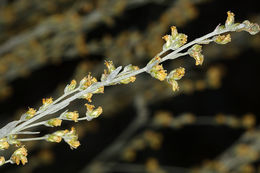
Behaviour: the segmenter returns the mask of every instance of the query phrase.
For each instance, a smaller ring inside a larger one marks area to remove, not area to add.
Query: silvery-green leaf
[[[13,121],[9,123],[0,129],[0,138],[4,137],[5,135],[9,133],[12,129],[16,127],[16,125],[21,121]]]
[[[111,72],[107,78],[107,81],[110,81],[114,79],[118,74],[122,68],[122,66],[120,66],[115,69],[115,70]]]

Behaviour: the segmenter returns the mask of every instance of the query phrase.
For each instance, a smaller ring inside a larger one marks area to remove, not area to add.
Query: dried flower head
[[[26,115],[25,119],[27,119],[27,120],[32,118],[32,116],[33,118],[36,113],[36,110],[32,108],[28,108],[30,109],[25,113]]]
[[[74,90],[77,84],[76,80],[72,80],[70,84],[65,87],[64,92],[65,93],[67,93]]]
[[[202,65],[203,61],[204,61],[204,57],[201,53],[202,49],[202,46],[197,44],[195,44],[195,45],[191,47],[188,51],[189,55],[194,58],[196,62],[195,65]]]
[[[233,25],[235,20],[234,17],[235,16],[234,13],[233,13],[230,11],[228,11],[227,14],[228,16],[225,23],[225,27],[228,27],[232,25],[232,23]]]
[[[7,138],[1,138],[0,141],[0,150],[4,150],[9,148],[9,143],[7,142]]]
[[[52,103],[53,102],[53,98],[51,97],[49,98],[43,98],[42,101],[43,105],[47,106],[48,105]]]
[[[22,147],[18,149],[12,154],[11,159],[12,162],[17,164],[18,166],[20,163],[20,161],[23,165],[28,162],[27,159],[27,150],[23,147]]]
[[[96,118],[100,116],[103,110],[102,111],[102,107],[99,106],[98,108],[94,109],[95,107],[94,105],[86,104],[85,105],[87,109],[86,115],[86,119],[89,121],[93,119],[94,118]]]
[[[61,115],[61,118],[68,120],[71,120],[75,122],[78,122],[78,119],[79,115],[77,111],[73,111],[75,112],[66,112]]]
[[[62,120],[58,118],[53,118],[51,119],[46,122],[46,126],[54,127],[61,126]]]
[[[5,165],[5,158],[2,156],[0,156],[0,165],[1,167],[4,163]]]
[[[226,34],[228,35],[220,35],[213,37],[214,42],[216,42],[218,44],[226,44],[230,42],[231,42],[231,38],[230,34]]]
[[[98,82],[97,81],[97,80],[94,76],[93,78],[89,72],[88,76],[83,78],[80,82],[80,84],[79,84],[81,89],[86,89],[87,88],[94,83]]]
[[[166,70],[164,70],[162,65],[159,65],[159,63],[161,60],[161,58],[160,57],[156,57],[154,58],[147,64],[151,64],[157,61],[159,62],[153,66],[150,70],[149,72],[151,76],[161,81],[165,80],[165,79],[167,75]]]
[[[76,131],[74,127],[72,127],[71,130],[72,131],[70,131],[63,136],[64,141],[68,143],[70,145],[71,149],[76,149],[80,144],[80,142],[78,140],[78,134],[77,136]]]
[[[252,35],[253,35],[257,34],[260,30],[260,28],[258,24],[256,23],[251,23],[250,21],[246,20],[241,24],[244,24],[245,26],[242,30],[246,31]]]

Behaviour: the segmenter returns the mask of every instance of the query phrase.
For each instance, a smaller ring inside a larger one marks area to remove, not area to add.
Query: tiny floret
[[[151,76],[161,81],[165,80],[165,79],[167,75],[166,70],[164,70],[162,65],[158,65],[160,64],[158,63],[156,64],[151,68],[149,72]],[[156,57],[152,59],[148,64],[151,64],[155,62],[156,61],[160,62],[161,58],[160,60],[160,57]]]
[[[70,84],[65,87],[64,92],[64,93],[68,93],[74,90],[77,84],[76,80],[72,80]]]
[[[196,62],[195,65],[202,65],[203,61],[204,61],[204,57],[201,53],[202,49],[202,46],[197,44],[195,44],[195,45],[191,47],[188,51],[189,55],[194,58]]]
[[[226,44],[230,42],[231,42],[231,38],[230,34],[226,34],[228,35],[220,35],[213,37],[214,42],[216,42],[218,44]]]
[[[95,107],[94,105],[86,104],[85,105],[87,109],[86,115],[86,119],[89,121],[93,119],[94,118],[95,118],[99,117],[103,110],[102,111],[102,107],[99,106],[98,108],[94,109]]]
[[[228,16],[225,23],[225,27],[228,27],[234,24],[235,19],[234,16],[235,16],[234,13],[233,13],[230,11],[228,11],[227,14]]]
[[[12,154],[11,159],[12,162],[17,164],[18,166],[20,163],[20,161],[23,165],[28,162],[27,159],[27,150],[23,147],[22,147],[18,149]]]
[[[0,150],[4,150],[9,148],[9,143],[7,142],[7,138],[1,138],[0,141]]]
[[[47,126],[54,127],[61,126],[62,120],[58,118],[53,118],[49,120],[48,120],[45,125]]]
[[[2,156],[0,156],[0,166],[4,165],[5,163],[5,158]]]

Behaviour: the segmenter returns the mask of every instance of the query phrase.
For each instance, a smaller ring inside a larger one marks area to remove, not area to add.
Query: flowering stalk
[[[45,140],[49,142],[61,142],[63,140],[70,145],[71,149],[77,148],[80,144],[75,129],[71,127],[71,130],[60,130],[50,134],[41,137],[31,138],[17,139],[17,134],[35,134],[39,132],[29,132],[24,130],[42,125],[53,127],[60,126],[63,121],[72,121],[76,122],[84,120],[90,121],[95,118],[99,117],[102,112],[102,108],[100,107],[94,109],[94,105],[86,104],[86,114],[84,117],[80,117],[76,111],[70,112],[67,110],[55,118],[40,121],[41,119],[62,110],[66,107],[73,101],[77,99],[84,99],[90,103],[93,94],[99,94],[104,92],[104,87],[106,86],[120,84],[127,84],[135,81],[137,75],[144,72],[148,73],[153,77],[161,81],[168,80],[166,81],[172,85],[172,90],[175,91],[179,89],[178,82],[184,75],[185,69],[181,67],[173,70],[169,74],[163,69],[162,62],[169,60],[175,59],[182,56],[189,55],[194,58],[196,62],[195,65],[202,65],[204,58],[202,51],[202,44],[209,44],[210,42],[214,42],[218,44],[225,44],[231,41],[230,34],[226,35],[220,35],[232,31],[246,31],[253,35],[259,32],[259,26],[248,21],[244,21],[243,23],[234,23],[234,15],[232,12],[228,12],[228,16],[225,25],[220,25],[212,32],[204,36],[194,40],[186,44],[187,40],[187,35],[178,32],[175,26],[171,26],[171,35],[167,35],[162,38],[167,42],[163,46],[163,50],[159,53],[144,67],[140,69],[136,66],[128,65],[122,69],[123,66],[115,67],[112,61],[104,61],[107,68],[99,81],[90,74],[82,79],[77,86],[77,82],[73,80],[65,87],[63,95],[54,101],[50,98],[43,99],[43,105],[37,110],[30,108],[26,113],[21,116],[20,120],[14,121],[7,124],[7,125],[0,129],[0,150],[4,150],[9,148],[9,145],[15,145],[20,148],[14,152],[10,159],[6,161],[1,155],[0,158],[0,165],[7,163],[25,164],[27,161],[27,150],[22,146],[21,148],[21,142],[36,140]],[[166,52],[171,52],[166,55],[162,57]],[[187,51],[181,52],[181,51],[188,49]]]

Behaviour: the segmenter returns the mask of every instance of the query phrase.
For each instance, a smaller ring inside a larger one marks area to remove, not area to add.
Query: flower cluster
[[[71,149],[76,149],[80,144],[80,142],[78,140],[78,135],[76,133],[75,128],[72,127],[70,131],[68,130],[61,130],[57,131],[52,134],[47,135],[45,136],[45,140],[49,142],[54,142],[58,143],[62,141],[63,138],[64,140],[64,141],[70,145]]]
[[[159,65],[159,63],[161,60],[161,58],[160,57],[156,57],[152,59],[148,64],[152,64],[156,62],[157,62],[150,70],[149,72],[151,76],[161,81],[165,80],[165,79],[167,75],[166,70],[164,70],[162,65]]]
[[[100,117],[98,116],[101,115],[102,111],[102,107],[99,106],[98,108],[94,109],[95,107],[94,105],[86,104],[85,105],[87,109],[86,115],[86,119],[89,121],[93,119],[94,118]]]
[[[12,154],[11,159],[12,163],[16,163],[18,166],[20,163],[20,161],[23,165],[28,162],[27,157],[28,153],[27,155],[27,150],[23,147],[22,147],[18,149]]]
[[[201,54],[202,48],[202,46],[197,44],[195,44],[195,45],[191,47],[188,51],[189,55],[194,58],[196,62],[195,65],[202,65],[204,60],[204,56]]]
[[[179,88],[177,80],[179,80],[183,77],[185,73],[185,69],[181,67],[180,67],[176,69],[171,71],[167,77],[167,82],[172,85],[172,90],[175,91],[179,90]]]
[[[162,37],[166,42],[163,46],[163,50],[168,50],[170,49],[175,50],[183,45],[187,42],[187,35],[180,33],[178,33],[176,28],[177,27],[173,26],[171,28],[171,35],[166,35]]]

